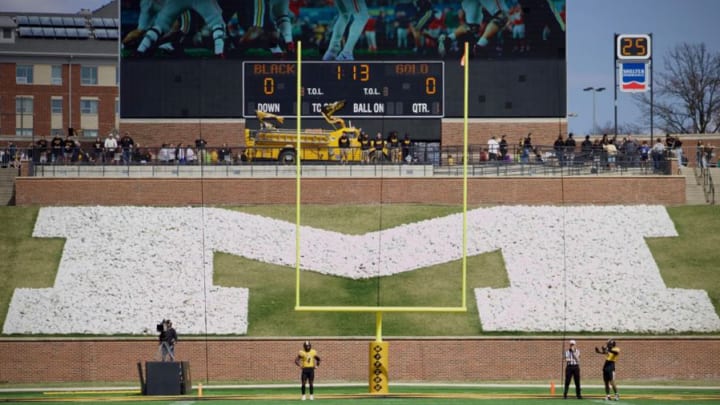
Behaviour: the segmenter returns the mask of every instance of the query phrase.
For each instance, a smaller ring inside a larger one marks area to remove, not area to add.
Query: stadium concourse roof
[[[77,56],[107,58],[116,58],[118,51],[118,39],[120,30],[118,15],[118,0],[113,0],[94,11],[82,10],[74,14],[48,13],[0,12],[0,28],[9,28],[14,31],[12,38],[0,41],[0,60],[8,61],[18,57],[64,57]]]

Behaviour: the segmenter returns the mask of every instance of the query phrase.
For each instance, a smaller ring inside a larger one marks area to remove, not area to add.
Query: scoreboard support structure
[[[620,76],[623,83],[622,92],[639,92],[650,91],[650,141],[653,145],[654,119],[654,91],[652,57],[652,33],[644,34],[616,34],[614,36],[614,47],[615,51],[614,60],[614,131],[616,136],[618,132],[617,116],[618,112],[618,77]],[[644,86],[649,72],[649,86]],[[625,85],[626,80],[635,86]]]

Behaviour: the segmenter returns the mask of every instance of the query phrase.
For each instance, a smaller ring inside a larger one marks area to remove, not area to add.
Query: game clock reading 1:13
[[[304,118],[319,118],[322,104],[345,100],[345,108],[337,113],[337,116],[358,117],[413,118],[442,118],[444,114],[444,62],[323,62],[302,62],[301,113]],[[255,111],[260,110],[287,117],[296,116],[297,64],[292,62],[247,62],[243,62],[243,116],[247,118],[255,117]]]
[[[646,34],[622,34],[617,35],[616,46],[616,58],[622,60],[645,60],[651,58],[651,36]]]

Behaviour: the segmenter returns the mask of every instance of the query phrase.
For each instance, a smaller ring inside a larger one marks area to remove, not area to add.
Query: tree
[[[633,122],[629,123],[618,123],[618,135],[623,134],[634,135],[643,133],[641,125],[637,124]],[[615,134],[615,127],[613,121],[606,121],[604,124],[598,125],[596,132],[598,134]]]
[[[663,60],[664,71],[654,71],[654,117],[657,128],[667,133],[715,133],[720,131],[720,53],[708,51],[704,43],[696,44],[682,43],[669,51]],[[646,92],[633,97],[649,123],[650,115],[650,94]]]

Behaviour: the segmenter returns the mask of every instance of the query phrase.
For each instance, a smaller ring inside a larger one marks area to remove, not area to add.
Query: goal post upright
[[[468,43],[464,43],[464,51],[461,62],[464,69],[464,88],[463,101],[464,105],[463,128],[463,151],[462,214],[461,306],[350,306],[307,306],[301,304],[300,294],[301,284],[300,278],[301,242],[300,236],[301,222],[301,130],[302,72],[301,41],[297,41],[297,57],[296,138],[296,249],[295,265],[296,277],[295,306],[294,310],[300,312],[337,312],[374,313],[376,317],[375,328],[375,340],[369,344],[369,393],[374,394],[385,394],[389,392],[388,365],[389,343],[382,340],[382,325],[384,313],[462,313],[467,312],[467,239],[468,162],[468,106],[469,84],[469,48]]]
[[[301,196],[301,149],[301,110],[302,88],[302,66],[301,62],[302,48],[302,42],[298,40],[296,45],[297,55],[296,61],[297,69],[297,75],[296,80],[297,84],[296,91],[296,178],[296,220],[295,233],[296,237],[295,244],[296,258],[295,256],[296,272],[296,307],[300,306],[300,224],[301,214],[300,216]]]

